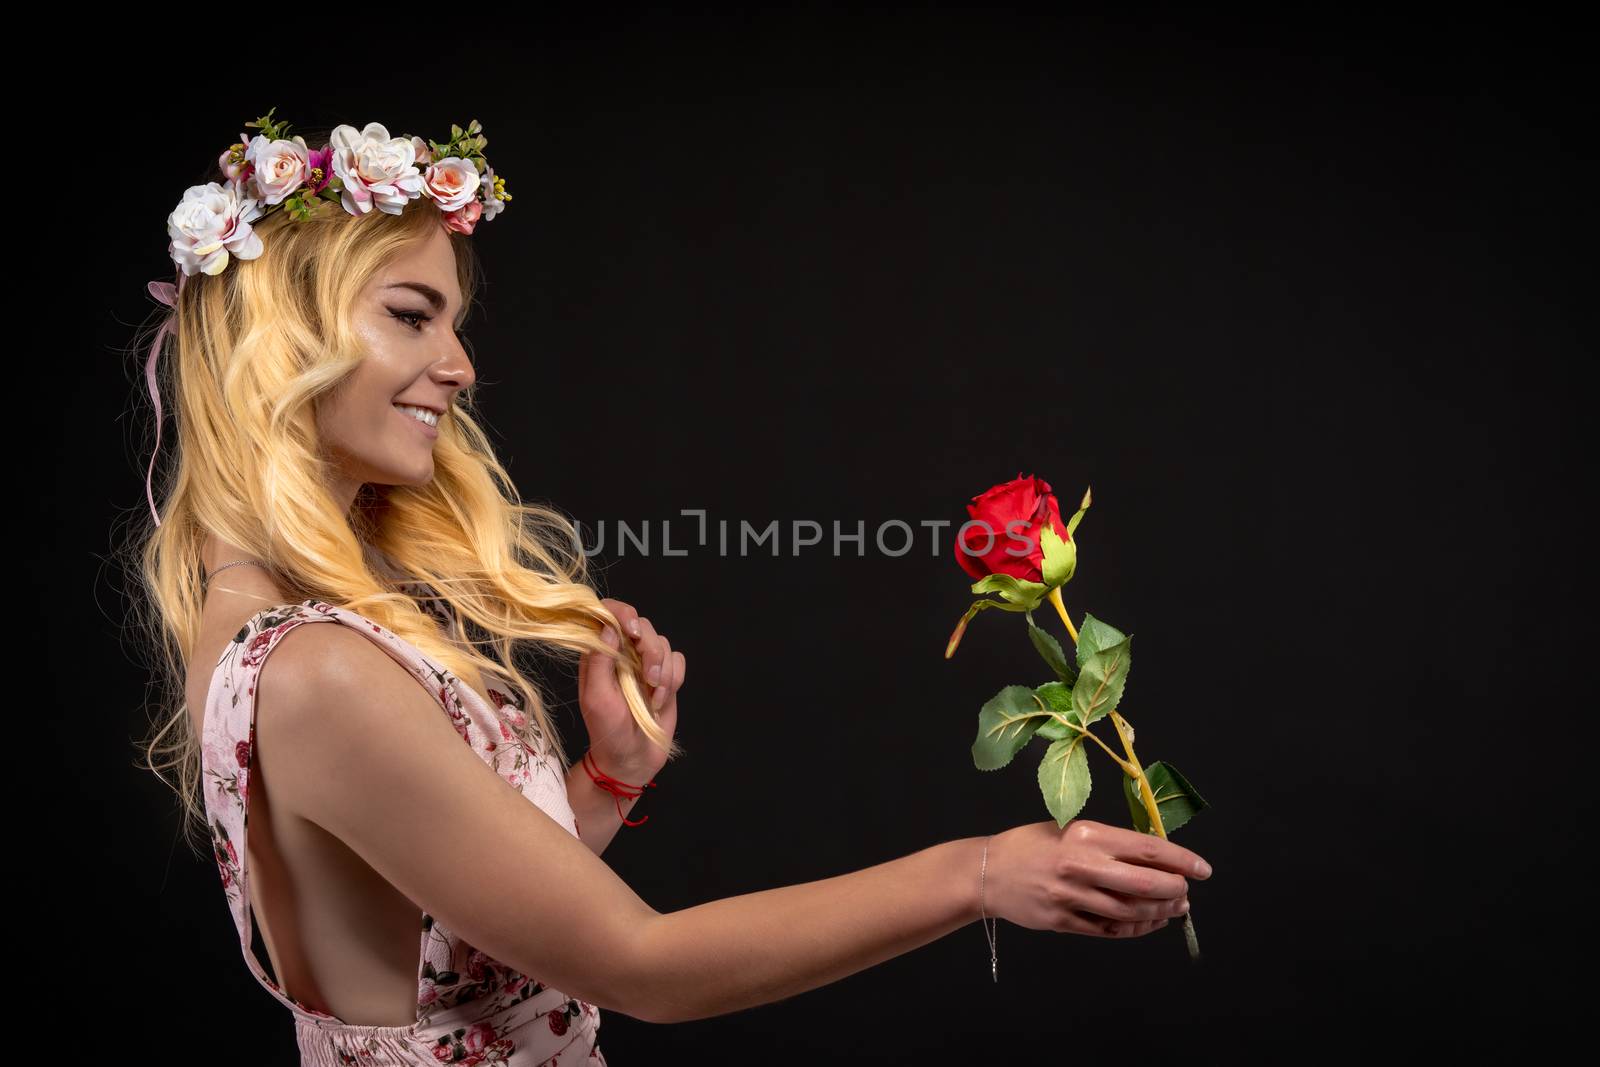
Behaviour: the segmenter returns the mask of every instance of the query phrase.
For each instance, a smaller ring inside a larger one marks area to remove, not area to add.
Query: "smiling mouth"
[[[433,425],[419,418],[413,413],[402,409],[401,405],[393,405],[394,409],[408,422],[413,424],[429,440],[438,438],[440,431]]]
[[[436,428],[438,423],[442,417],[442,413],[415,405],[404,405],[396,403],[392,405],[395,409],[405,416],[425,425]]]

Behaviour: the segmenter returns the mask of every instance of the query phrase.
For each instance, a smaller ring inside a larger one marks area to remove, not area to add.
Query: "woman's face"
[[[442,225],[395,258],[372,279],[358,300],[352,327],[365,344],[369,355],[341,387],[318,403],[317,416],[320,437],[340,468],[340,484],[334,488],[348,508],[362,484],[425,484],[433,475],[433,448],[438,432],[401,409],[400,405],[421,407],[443,415],[457,393],[476,380],[470,360],[454,328],[463,304],[448,232]]]

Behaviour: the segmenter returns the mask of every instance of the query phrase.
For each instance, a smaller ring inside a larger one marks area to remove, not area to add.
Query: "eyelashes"
[[[391,315],[397,319],[406,322],[409,328],[416,332],[421,333],[421,326],[412,324],[407,320],[416,319],[424,322],[431,321],[432,316],[422,312],[412,311],[407,311],[391,308]]]
[[[395,308],[389,308],[391,316],[406,323],[408,329],[420,334],[423,330],[420,324],[432,321],[433,316],[425,312],[419,311],[412,311]],[[464,331],[457,330],[457,336],[466,337]],[[409,320],[419,320],[415,325]]]

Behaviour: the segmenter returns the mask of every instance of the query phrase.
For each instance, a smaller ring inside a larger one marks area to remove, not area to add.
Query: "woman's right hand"
[[[1199,873],[1200,855],[1160,837],[1089,820],[1072,820],[1064,829],[1048,819],[995,834],[989,842],[986,869],[982,877],[982,912],[1030,929],[1118,938],[1143,936],[1187,912],[1188,877],[1207,878]]]

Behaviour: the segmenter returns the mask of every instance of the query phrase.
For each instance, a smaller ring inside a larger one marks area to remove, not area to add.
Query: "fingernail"
[[[608,625],[603,627],[601,635],[602,642],[614,648],[617,644],[616,632]]]
[[[660,665],[651,665],[647,671],[647,680],[652,685],[658,685],[660,680]]]
[[[640,628],[638,620],[635,619],[630,621],[630,635],[637,638],[640,634]]]
[[[651,705],[653,710],[659,710],[664,702],[666,691],[664,687],[657,687],[652,696]]]
[[[1203,878],[1211,876],[1212,871],[1211,866],[1206,862],[1202,860],[1196,864],[1195,869],[1196,875]]]

